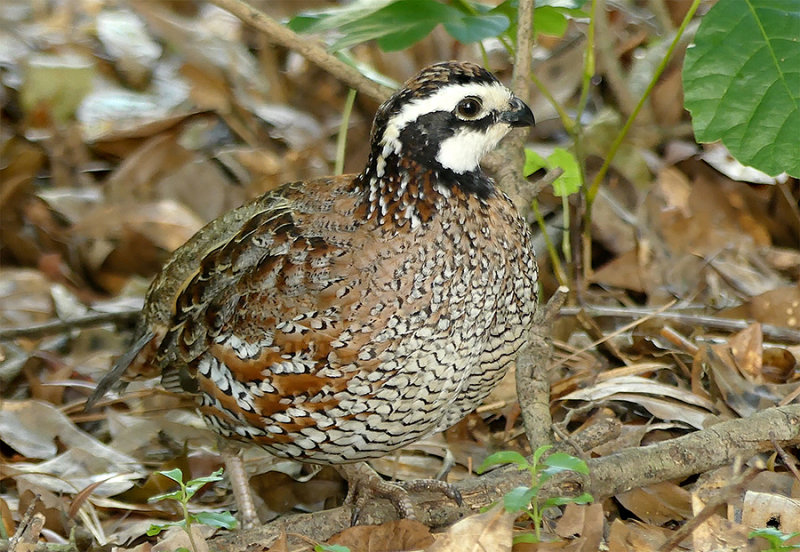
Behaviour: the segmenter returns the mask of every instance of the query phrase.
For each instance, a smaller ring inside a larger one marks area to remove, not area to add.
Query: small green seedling
[[[198,490],[206,484],[212,482],[221,481],[223,471],[222,467],[210,475],[190,480],[184,483],[182,471],[178,468],[171,470],[157,472],[179,484],[179,490],[151,497],[148,502],[156,502],[164,500],[174,500],[181,504],[184,520],[151,526],[147,532],[148,536],[158,535],[162,531],[173,526],[180,526],[186,531],[194,551],[198,550],[191,529],[192,523],[199,523],[219,528],[232,529],[236,527],[237,522],[233,515],[226,511],[220,512],[199,512],[191,515],[188,510],[188,503]],[[185,552],[184,548],[176,552]]]
[[[755,530],[748,534],[748,538],[760,537],[768,541],[771,547],[763,550],[766,552],[786,552],[794,550],[800,550],[800,544],[784,544],[789,540],[800,535],[800,531],[787,534],[773,528],[764,528]]]
[[[520,453],[513,451],[500,451],[489,456],[478,469],[478,473],[482,473],[491,466],[502,464],[514,464],[521,470],[528,470],[531,476],[531,487],[521,486],[511,490],[504,497],[504,506],[507,512],[525,512],[533,522],[535,534],[528,533],[516,536],[513,543],[529,543],[540,542],[543,511],[549,508],[571,503],[584,504],[592,502],[593,498],[588,492],[576,497],[552,497],[539,504],[538,495],[542,487],[553,475],[565,471],[571,471],[582,474],[588,474],[588,467],[584,461],[568,454],[557,452],[542,459],[542,456],[553,446],[544,444],[535,451],[530,462]]]

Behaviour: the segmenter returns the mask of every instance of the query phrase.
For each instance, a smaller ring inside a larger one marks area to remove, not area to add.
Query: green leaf
[[[421,22],[417,24],[411,25],[399,32],[388,34],[377,39],[377,44],[380,49],[387,52],[403,50],[410,47],[424,38],[439,24],[436,20],[429,22]]]
[[[504,495],[504,506],[507,512],[512,513],[526,510],[529,506],[538,489],[521,486],[513,489]]]
[[[564,197],[575,194],[580,190],[581,184],[581,170],[578,161],[572,153],[562,148],[556,148],[548,158],[548,163],[550,167],[559,167],[563,169],[563,174],[556,179],[553,183],[554,192],[557,197]]]
[[[800,5],[796,0],[719,0],[703,18],[692,45],[686,52],[683,75],[685,106],[691,113],[696,137],[699,142],[722,141],[739,161],[772,175],[786,172],[795,177],[800,177],[800,141],[797,136],[800,125]]]
[[[534,451],[532,460],[534,465],[538,465],[542,455],[552,448],[552,445],[542,445]]]
[[[180,502],[184,501],[185,497],[184,489],[181,488],[175,491],[154,496],[148,498],[148,503],[152,503],[165,500],[175,500]]]
[[[347,24],[362,18],[377,11],[396,0],[356,0],[344,6],[327,9],[302,12],[288,21],[289,28],[296,32],[311,33],[322,33],[327,31],[336,30]]]
[[[800,532],[795,532],[786,534],[775,528],[766,527],[764,528],[756,529],[748,534],[748,538],[760,537],[768,541],[771,545],[771,550],[783,550],[800,549],[800,545],[784,545],[784,543],[800,534]]]
[[[181,484],[183,483],[183,474],[180,468],[176,468],[174,469],[165,471],[161,471],[157,472],[159,474],[169,478],[178,483]]]
[[[568,24],[568,19],[560,9],[546,6],[538,7],[534,13],[534,22],[536,34],[540,33],[553,36],[560,37],[566,32]]]
[[[588,13],[582,10],[587,0],[545,0],[536,2],[536,7],[534,13],[534,34],[542,33],[554,36],[562,36],[566,30],[569,19],[579,18],[584,19],[589,17]],[[507,0],[488,12],[506,15],[512,23],[506,34],[510,39],[515,40],[516,35],[517,21],[518,0]]]
[[[461,12],[450,6],[434,0],[397,0],[372,13],[342,25],[338,30],[344,35],[330,47],[334,50],[343,49],[369,40],[385,38],[384,44],[392,48],[407,47],[422,39],[438,24],[461,17]],[[408,36],[406,40],[401,39],[404,35]],[[383,47],[380,39],[378,45]]]
[[[547,160],[534,151],[526,148],[524,151],[525,155],[525,161],[523,169],[523,175],[527,177],[539,170],[543,168],[549,168]]]
[[[335,545],[317,544],[314,549],[315,552],[350,552],[350,548],[346,546],[340,545]]]
[[[207,483],[219,481],[223,479],[223,468],[219,468],[211,474],[207,476],[195,478],[187,482],[187,486],[190,484],[199,484],[201,486]]]
[[[193,518],[199,523],[218,528],[232,529],[237,526],[237,520],[230,512],[225,511],[221,512],[199,512],[193,515]]]
[[[550,507],[574,503],[575,504],[587,504],[593,501],[592,495],[588,493],[584,493],[575,497],[553,497],[545,500],[542,506],[543,510]]]
[[[514,545],[521,543],[538,543],[539,540],[534,533],[522,533],[514,536],[512,541]]]
[[[223,469],[221,468],[207,476],[195,478],[189,481],[185,484],[186,496],[185,500],[189,499],[201,488],[208,483],[222,480]]]
[[[498,36],[508,29],[510,25],[510,21],[507,16],[500,14],[492,15],[466,15],[451,21],[444,21],[443,24],[447,32],[454,38],[460,42],[466,44],[471,43]]]
[[[576,472],[582,474],[588,474],[589,472],[587,464],[581,459],[562,452],[556,452],[547,457],[543,462],[547,466],[550,468],[557,468],[562,471],[567,470]]]
[[[515,451],[498,451],[486,458],[477,470],[477,474],[482,474],[487,469],[492,466],[502,464],[515,464],[521,469],[527,469],[529,466],[527,459],[521,454]]]

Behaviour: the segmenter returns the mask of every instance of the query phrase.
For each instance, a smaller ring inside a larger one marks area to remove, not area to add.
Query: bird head
[[[393,157],[410,160],[426,168],[455,177],[478,171],[481,158],[489,151],[514,127],[534,125],[534,116],[529,107],[485,69],[473,63],[448,61],[429,66],[411,79],[379,108],[372,130],[371,163],[381,178],[381,168]]]

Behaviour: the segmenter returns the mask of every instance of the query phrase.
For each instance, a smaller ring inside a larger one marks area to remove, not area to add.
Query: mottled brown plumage
[[[213,221],[177,251],[149,288],[131,370],[160,370],[165,388],[193,395],[207,424],[226,438],[257,444],[280,456],[316,463],[340,464],[378,457],[457,422],[485,399],[522,347],[535,310],[537,272],[528,229],[509,200],[481,171],[477,162],[511,127],[533,124],[531,111],[484,70],[473,64],[449,62],[427,68],[383,105],[376,116],[369,162],[363,173],[288,184]]]

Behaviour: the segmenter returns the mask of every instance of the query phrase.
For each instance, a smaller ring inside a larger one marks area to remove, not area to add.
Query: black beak
[[[534,116],[531,110],[523,101],[516,97],[513,97],[510,103],[510,109],[500,114],[499,120],[508,123],[513,127],[533,126],[535,122]]]

